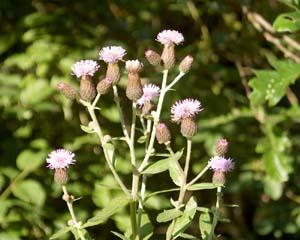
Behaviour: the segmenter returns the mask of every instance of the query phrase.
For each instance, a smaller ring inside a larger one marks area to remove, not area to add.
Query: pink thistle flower
[[[162,44],[166,45],[167,44],[174,44],[178,45],[180,43],[184,41],[184,39],[183,35],[179,32],[175,30],[164,30],[158,34],[156,40]]]
[[[188,118],[194,117],[197,114],[203,110],[203,108],[201,108],[201,104],[200,101],[193,99],[188,98],[188,99],[177,101],[171,108],[171,117],[172,121],[177,122],[181,122],[183,119]]]
[[[137,105],[142,106],[151,101],[156,97],[159,95],[160,89],[159,87],[153,84],[145,84],[143,87],[143,96],[137,100]]]
[[[99,69],[100,66],[98,65],[96,61],[90,60],[83,60],[76,62],[72,67],[71,69],[74,75],[76,75],[76,77],[81,78],[79,77],[93,76],[95,72]]]
[[[232,159],[228,158],[228,159],[223,157],[215,156],[211,158],[208,163],[210,167],[214,172],[218,171],[223,172],[225,173],[230,171],[233,170],[234,166],[234,163]]]
[[[123,59],[123,58],[126,54],[126,50],[119,46],[108,46],[110,47],[105,47],[100,50],[99,55],[99,59],[102,60],[107,63],[115,63]]]
[[[51,169],[56,169],[54,170],[60,169],[64,169],[68,168],[70,164],[73,164],[77,161],[74,159],[75,155],[74,153],[64,149],[58,149],[53,151],[48,155],[48,157],[46,160],[47,164],[48,163],[47,167]]]

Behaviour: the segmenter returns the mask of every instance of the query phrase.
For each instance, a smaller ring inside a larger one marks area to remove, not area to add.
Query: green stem
[[[213,217],[212,228],[210,233],[208,237],[208,240],[214,240],[215,233],[215,229],[217,225],[219,217],[219,210],[221,202],[222,194],[222,187],[218,187],[217,190],[217,197],[215,211],[213,215],[214,215]]]
[[[62,188],[64,194],[63,195],[63,199],[67,204],[68,209],[72,219],[73,225],[76,229],[79,236],[81,240],[85,240],[85,238],[80,228],[81,227],[81,223],[77,221],[76,215],[75,215],[73,207],[73,201],[72,196],[69,195],[65,185],[63,185]]]
[[[192,185],[193,184],[199,179],[203,176],[210,167],[209,165],[206,165],[204,169],[192,180],[187,184],[187,187]]]
[[[120,119],[123,132],[124,135],[129,146],[130,139],[126,126],[122,111],[120,104],[120,99],[118,94],[118,90],[116,85],[113,85],[114,100],[116,104],[119,114]]]
[[[26,170],[24,170],[18,174],[5,190],[4,190],[0,196],[0,200],[5,200],[10,194],[16,184],[21,180],[25,178],[26,178],[26,177],[29,173],[29,171],[25,169]]]
[[[179,207],[182,203],[185,195],[186,189],[186,184],[187,178],[190,162],[191,156],[192,142],[190,138],[188,138],[187,141],[187,148],[186,159],[185,163],[183,179],[182,184],[180,191],[178,202]]]
[[[166,87],[168,74],[168,70],[164,70],[163,73],[163,78],[161,87],[161,91],[158,102],[157,109],[155,112],[154,119],[154,121],[152,131],[150,137],[149,143],[145,156],[141,165],[139,168],[139,172],[141,172],[148,163],[150,157],[153,150],[154,143],[155,139],[156,130],[159,120],[161,112],[165,94],[166,93],[165,89]]]
[[[137,230],[137,226],[136,222],[137,224],[136,213],[136,201],[132,201],[130,204],[130,216],[131,222],[132,234],[132,238],[133,240],[138,239],[139,239],[138,233]]]
[[[81,103],[85,106],[86,106],[91,117],[93,124],[94,130],[98,136],[103,150],[106,161],[110,169],[119,185],[123,191],[127,196],[128,196],[132,195],[130,193],[122,181],[118,174],[115,170],[112,164],[112,159],[110,159],[109,155],[106,149],[103,145],[104,145],[104,139],[102,131],[98,121],[95,115],[94,109],[93,105],[92,105],[89,103],[81,100]]]

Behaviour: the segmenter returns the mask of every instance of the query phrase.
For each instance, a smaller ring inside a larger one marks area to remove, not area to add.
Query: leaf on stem
[[[114,199],[98,214],[95,216],[89,219],[88,220],[82,227],[84,228],[101,224],[107,221],[107,219],[119,211],[130,203],[132,199],[125,196],[121,196]]]
[[[212,229],[211,217],[210,216],[208,212],[204,213],[202,213],[199,218],[199,226],[201,234],[201,236],[203,240],[207,240]]]
[[[115,155],[115,149],[114,145],[110,143],[107,143],[103,145],[103,149],[104,147],[107,151],[109,158],[109,159],[113,165],[114,167],[116,162]]]
[[[197,208],[197,203],[195,197],[191,197],[189,201],[187,202],[183,215],[176,219],[175,225],[171,234],[172,234],[172,239],[175,239],[179,237],[189,226],[192,222],[196,212]]]
[[[80,125],[81,129],[85,132],[89,134],[94,133],[95,132],[93,128],[90,126]]]
[[[169,173],[171,178],[175,185],[180,186],[182,185],[182,183],[184,175],[183,171],[178,161],[181,157],[183,153],[183,150],[176,152],[172,157],[168,158],[169,162]]]
[[[169,164],[170,158],[165,158],[167,159],[164,159],[151,163],[147,166],[146,167],[142,172],[142,174],[155,174],[163,172],[169,169]]]
[[[67,226],[61,229],[50,237],[50,240],[54,239],[58,239],[59,238],[63,235],[70,231],[72,231],[70,230],[75,227],[70,226]]]
[[[182,211],[175,209],[170,209],[168,210],[164,210],[162,213],[158,214],[157,219],[156,217],[157,222],[161,223],[162,222],[167,222],[172,220],[182,215],[183,213]]]
[[[209,183],[210,182],[206,183],[200,183],[194,184],[190,186],[187,187],[187,190],[194,191],[198,190],[213,189],[220,187],[224,187],[223,186],[222,184]]]

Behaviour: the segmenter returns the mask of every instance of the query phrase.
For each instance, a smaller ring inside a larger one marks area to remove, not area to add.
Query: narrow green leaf
[[[197,208],[197,203],[195,198],[193,197],[191,197],[187,204],[183,213],[183,215],[178,218],[177,218],[172,234],[173,238],[171,239],[175,239],[179,237],[189,226],[192,222],[196,212]]]
[[[182,211],[175,209],[170,209],[168,210],[164,210],[162,213],[158,214],[157,219],[156,217],[157,222],[167,222],[172,220],[182,215],[183,214]]]
[[[179,190],[181,189],[177,188],[171,188],[173,189],[168,189],[154,192],[149,194],[146,196],[144,201],[146,201],[153,196],[168,192],[180,191]]]
[[[85,132],[89,134],[94,133],[95,132],[93,128],[89,126],[81,125],[80,124],[81,129]]]
[[[61,229],[50,237],[50,240],[54,239],[58,239],[59,238],[63,235],[70,231],[72,231],[70,230],[74,227],[68,226],[64,227],[63,229]]]
[[[188,187],[187,189],[191,191],[199,190],[210,189],[215,189],[215,188],[223,186],[222,184],[217,184],[211,183],[207,182],[209,183],[200,183],[194,184]]]
[[[45,163],[46,153],[41,151],[37,152],[35,152],[31,150],[26,149],[19,154],[16,160],[16,164],[19,169],[22,170],[32,171],[38,168],[43,164]]]
[[[289,13],[284,13],[277,16],[273,24],[274,29],[279,32],[294,32],[299,30],[300,28],[300,13],[298,12],[287,12]]]
[[[163,159],[150,164],[142,171],[142,174],[155,174],[163,172],[167,170],[168,170],[169,166],[169,158],[165,158],[167,159]]]
[[[179,151],[175,153],[173,157],[168,158],[169,160],[169,173],[171,178],[175,185],[180,186],[182,185],[183,178],[184,174],[182,169],[178,161],[181,157],[183,153],[183,151]]]
[[[132,199],[124,196],[122,196],[114,199],[98,214],[95,216],[89,219],[88,219],[87,223],[84,224],[83,227],[84,228],[101,224],[107,221],[108,218],[116,213],[126,206],[131,200]]]
[[[179,237],[186,239],[198,240],[200,239],[192,235],[184,233],[182,233],[182,235],[181,233]]]
[[[117,232],[113,231],[110,232],[112,233],[119,238],[123,240],[130,240],[130,239],[123,235]]]
[[[199,226],[201,234],[201,236],[203,240],[207,240],[210,233],[212,229],[211,217],[210,217],[209,213],[202,213],[199,218]]]

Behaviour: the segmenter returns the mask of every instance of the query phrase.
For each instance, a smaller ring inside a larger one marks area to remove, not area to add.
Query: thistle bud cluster
[[[229,158],[225,158],[224,156],[227,152],[228,148],[228,141],[225,139],[220,139],[215,145],[214,147],[216,155],[210,159],[208,163],[210,167],[213,171],[213,177],[212,179],[213,183],[224,184],[225,184],[226,180],[226,173],[230,171],[234,168],[234,164],[233,160]]]

